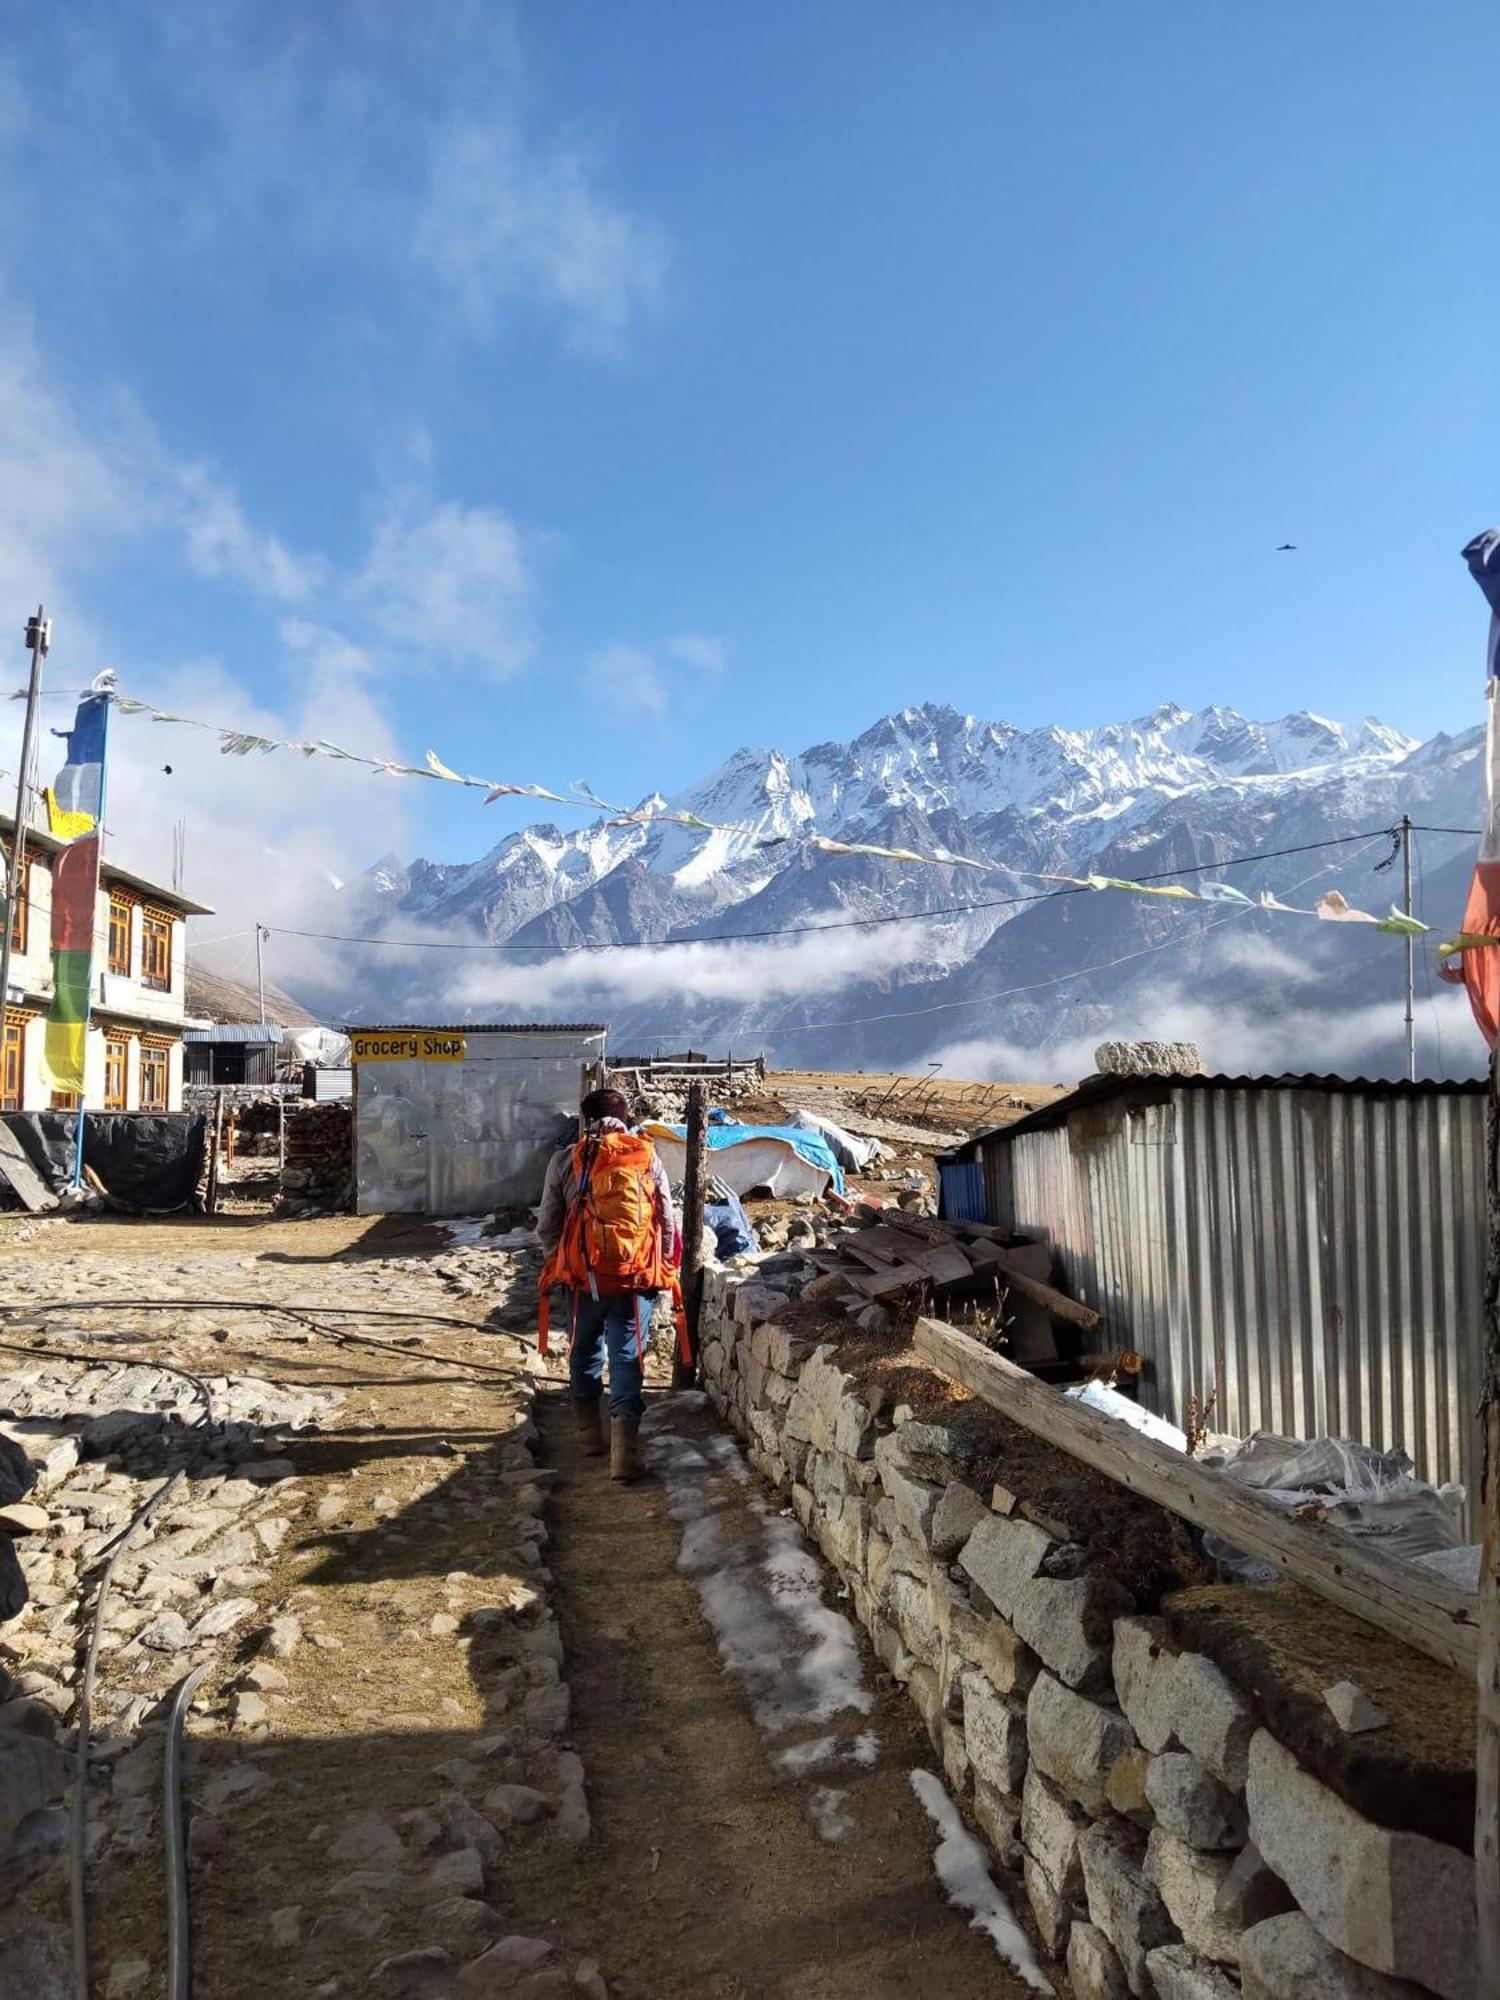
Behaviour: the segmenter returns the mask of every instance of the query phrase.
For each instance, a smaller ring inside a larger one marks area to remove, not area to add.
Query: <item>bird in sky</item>
[[[1298,546],[1288,542],[1277,546],[1276,552],[1295,552]]]

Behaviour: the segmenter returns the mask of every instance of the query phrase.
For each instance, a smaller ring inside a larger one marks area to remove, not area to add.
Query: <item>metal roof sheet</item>
[[[941,1157],[954,1163],[972,1158],[983,1144],[1062,1126],[1075,1110],[1138,1093],[1157,1101],[1171,1091],[1246,1090],[1273,1092],[1293,1090],[1314,1091],[1329,1095],[1361,1095],[1371,1098],[1425,1098],[1485,1094],[1489,1086],[1485,1078],[1404,1080],[1309,1073],[1268,1076],[1220,1074],[1194,1075],[1097,1075],[1084,1079],[1074,1091],[1009,1123],[987,1127]]]
[[[340,1032],[347,1035],[405,1033],[481,1034],[485,1033],[601,1035],[607,1033],[607,1023],[548,1023],[484,1022],[474,1021],[453,1023],[415,1022],[382,1022],[347,1023]]]
[[[267,1023],[213,1023],[207,1027],[189,1027],[184,1030],[183,1040],[190,1043],[241,1044],[280,1044],[285,1036],[281,1024]]]

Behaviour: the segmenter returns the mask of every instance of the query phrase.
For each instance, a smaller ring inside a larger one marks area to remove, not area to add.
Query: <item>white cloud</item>
[[[1130,1019],[1044,1042],[980,1035],[956,1038],[932,1049],[929,1059],[942,1061],[948,1074],[984,1080],[1073,1082],[1094,1070],[1094,1051],[1102,1040],[1145,1038],[1196,1042],[1209,1072],[1236,1075],[1317,1074],[1396,1075],[1402,1033],[1399,1014],[1393,1002],[1331,1005],[1325,978],[1304,1002],[1206,1003],[1178,985],[1168,985],[1130,998]],[[1479,1071],[1483,1056],[1465,995],[1446,986],[1418,1004],[1419,1074],[1465,1076]]]
[[[296,603],[305,599],[323,578],[326,567],[318,557],[294,555],[276,535],[252,528],[234,494],[203,465],[189,464],[171,468],[168,484],[175,489],[179,530],[189,562],[201,575],[231,581],[253,593],[279,602]]]
[[[619,643],[602,649],[590,659],[585,680],[592,696],[616,717],[623,721],[645,717],[658,721],[667,713],[668,693],[666,682],[650,653],[638,647]]]
[[[490,334],[504,308],[528,297],[564,311],[580,345],[605,350],[616,349],[632,315],[658,293],[666,265],[665,241],[656,225],[625,210],[599,191],[586,161],[574,150],[535,151],[527,146],[510,120],[459,117],[434,130],[412,239],[415,259],[432,272],[471,332]]]
[[[725,670],[728,654],[724,640],[708,634],[681,634],[651,647],[621,642],[603,648],[590,657],[584,679],[590,694],[623,721],[645,717],[660,721],[676,706],[692,701],[694,676],[717,676]]]
[[[728,662],[728,649],[723,639],[710,634],[689,633],[676,636],[668,642],[667,651],[672,657],[688,666],[713,675],[721,674],[726,670]]]
[[[559,319],[575,347],[611,351],[659,289],[667,259],[662,229],[614,195],[584,147],[539,133],[513,10],[489,0],[449,0],[433,11],[392,4],[298,9],[271,25],[262,6],[226,0],[212,7],[138,0],[91,14],[85,31],[61,9],[23,51],[0,49],[0,139],[8,185],[35,186],[33,206],[53,224],[52,251],[97,274],[133,277],[145,241],[155,256],[214,260],[226,245],[240,252],[244,283],[273,283],[309,254],[394,284],[434,333],[488,337],[506,318],[530,309]],[[38,114],[33,74],[47,73],[55,86]]]
[[[917,922],[866,932],[851,928],[809,934],[784,944],[773,940],[627,948],[596,955],[578,954],[537,963],[473,954],[445,972],[448,993],[475,1008],[504,1006],[555,1013],[560,1006],[599,1004],[619,1008],[661,1000],[752,1002],[821,995],[927,960],[931,948],[927,925]]]
[[[350,588],[350,603],[368,620],[383,646],[410,664],[474,668],[499,679],[515,671],[531,650],[533,577],[525,536],[507,516],[492,507],[463,507],[449,501],[420,507],[401,500],[377,523],[366,562]]]

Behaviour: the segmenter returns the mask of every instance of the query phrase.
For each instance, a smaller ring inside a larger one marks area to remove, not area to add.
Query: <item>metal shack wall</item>
[[[546,1163],[569,1119],[577,1114],[583,1066],[603,1056],[603,1034],[467,1031],[463,1061],[369,1061],[356,1064],[356,1208],[359,1213],[423,1212],[438,1215],[473,1215],[510,1202],[534,1202],[539,1196]]]
[[[1331,1432],[1381,1446],[1403,1445],[1426,1478],[1476,1484],[1484,1237],[1483,1096],[1416,1095],[1229,1087],[1173,1091],[1154,1103],[1121,1098],[1075,1111],[1065,1126],[987,1143],[984,1168],[993,1218],[1048,1238],[1069,1289],[1105,1314],[1111,1339],[1141,1349],[1150,1365],[1140,1393],[1146,1405],[1181,1422],[1189,1394],[1217,1391],[1215,1426],[1242,1436],[1260,1428],[1297,1435]]]

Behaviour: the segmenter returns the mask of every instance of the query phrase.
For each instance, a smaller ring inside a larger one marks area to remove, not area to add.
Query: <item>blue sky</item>
[[[1380,716],[1422,735],[1478,716],[1484,612],[1456,551],[1499,512],[1492,181],[1495,102],[1472,8],[1397,3],[1035,7],[1014,0],[725,5],[152,5],[62,3],[11,12],[0,74],[0,619],[46,598],[57,614],[56,686],[113,663],[126,687],[194,713],[419,757],[429,744],[469,770],[557,785],[581,774],[616,795],[688,783],[745,740],[797,748],[929,698],[1023,723],[1089,724],[1176,701]],[[315,766],[230,766],[146,725],[119,725],[125,797],[161,825],[185,811],[220,899],[253,803],[289,843],[343,869],[387,849],[472,856],[522,813]]]

